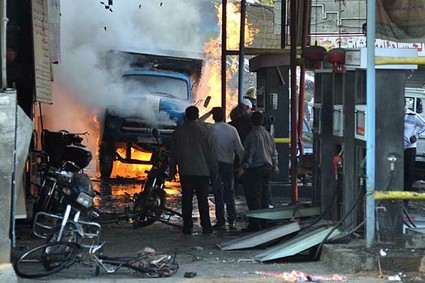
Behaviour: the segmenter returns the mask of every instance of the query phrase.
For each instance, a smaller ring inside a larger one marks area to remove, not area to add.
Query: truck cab
[[[186,59],[186,66],[184,59],[167,56],[162,56],[147,54],[130,54],[132,59],[131,68],[123,69],[120,73],[119,84],[123,90],[123,95],[115,105],[111,105],[106,109],[101,129],[101,140],[99,150],[99,170],[102,178],[109,178],[112,172],[114,161],[135,164],[147,164],[151,162],[136,159],[131,156],[131,148],[150,152],[157,144],[157,140],[152,133],[154,128],[159,132],[159,143],[165,146],[170,139],[175,128],[184,122],[184,110],[193,103],[191,72],[200,72],[202,63],[194,59]],[[124,148],[125,154],[121,153]],[[130,55],[125,52],[126,57]]]

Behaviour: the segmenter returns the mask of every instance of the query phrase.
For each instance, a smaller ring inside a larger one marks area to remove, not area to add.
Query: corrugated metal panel
[[[276,259],[295,255],[310,248],[319,244],[324,240],[334,227],[325,228],[321,227],[305,234],[291,239],[283,243],[272,247],[262,252],[256,254],[252,257],[262,262]],[[333,231],[329,238],[331,238],[340,234],[340,231],[337,229]]]
[[[251,217],[263,219],[276,220],[282,220],[287,219],[304,217],[315,216],[320,214],[320,207],[307,207],[303,208],[295,206],[296,207],[288,207],[268,209],[252,210],[245,213],[246,216]]]
[[[289,224],[261,231],[242,237],[235,239],[229,240],[221,243],[217,245],[221,250],[231,250],[251,248],[271,241],[285,236],[291,234],[300,230],[299,222],[295,222]]]

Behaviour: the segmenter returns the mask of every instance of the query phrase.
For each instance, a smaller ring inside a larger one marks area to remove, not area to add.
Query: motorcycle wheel
[[[135,202],[136,203],[133,211],[135,214],[133,225],[134,228],[141,227],[145,227],[152,224],[159,219],[162,215],[165,207],[166,197],[166,193],[162,190],[157,189],[152,191],[147,205],[143,207],[141,204],[145,202],[140,200]],[[140,197],[145,197],[145,195],[141,194]]]
[[[99,167],[102,180],[103,179],[108,179],[110,176],[112,172],[113,168],[113,164],[114,160],[115,150],[113,145],[109,143],[102,143],[100,147],[99,154]]]

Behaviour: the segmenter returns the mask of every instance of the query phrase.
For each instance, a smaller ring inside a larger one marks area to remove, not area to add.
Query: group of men
[[[279,173],[277,152],[273,137],[263,126],[264,120],[264,115],[258,111],[251,112],[253,106],[251,100],[245,97],[231,113],[231,123],[226,123],[224,109],[220,107],[214,107],[208,114],[200,118],[197,106],[190,106],[185,111],[185,124],[177,128],[174,132],[171,143],[171,149],[170,176],[175,176],[178,167],[182,191],[183,234],[191,234],[193,227],[192,213],[193,207],[193,195],[197,196],[200,221],[203,234],[210,234],[215,229],[224,229],[226,225],[226,217],[229,229],[236,229],[235,185],[240,182],[244,188],[247,205],[250,210],[269,207],[269,181],[273,172]],[[216,222],[213,227],[210,220],[208,198],[210,183],[214,192],[216,215]],[[253,218],[249,218],[249,225],[243,230],[256,231],[265,228],[267,223]],[[203,119],[212,114],[215,124],[205,123]],[[252,88],[245,94],[249,96]]]

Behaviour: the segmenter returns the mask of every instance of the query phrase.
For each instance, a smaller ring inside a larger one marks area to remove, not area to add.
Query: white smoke
[[[72,94],[84,105],[98,109],[103,109],[120,100],[122,89],[120,85],[115,85],[110,73],[105,68],[106,54],[108,50],[127,50],[154,51],[158,49],[164,49],[197,52],[202,52],[203,44],[200,35],[201,22],[199,1],[181,0],[151,0],[147,1],[135,0],[113,0],[112,12],[102,6],[99,1],[75,0],[61,1],[61,62],[55,70],[55,82],[62,85],[71,90]]]
[[[54,79],[52,92],[53,100],[53,105],[43,105],[44,128],[55,130],[65,129],[74,132],[81,132],[88,131],[91,137],[88,145],[94,155],[97,150],[96,139],[100,131],[91,121],[92,117],[98,114],[98,121],[102,123],[102,114],[109,105],[118,105],[124,98],[123,88],[106,68],[106,55],[109,50],[126,50],[139,51],[143,53],[153,53],[157,50],[174,50],[182,52],[202,53],[204,42],[208,39],[206,34],[202,32],[206,6],[212,9],[208,13],[216,13],[208,0],[113,0],[112,12],[102,5],[100,0],[67,0],[61,2],[61,36],[60,40],[61,50],[61,59],[58,65],[53,66]],[[166,115],[154,113],[151,109],[141,109],[148,121],[166,120]]]

